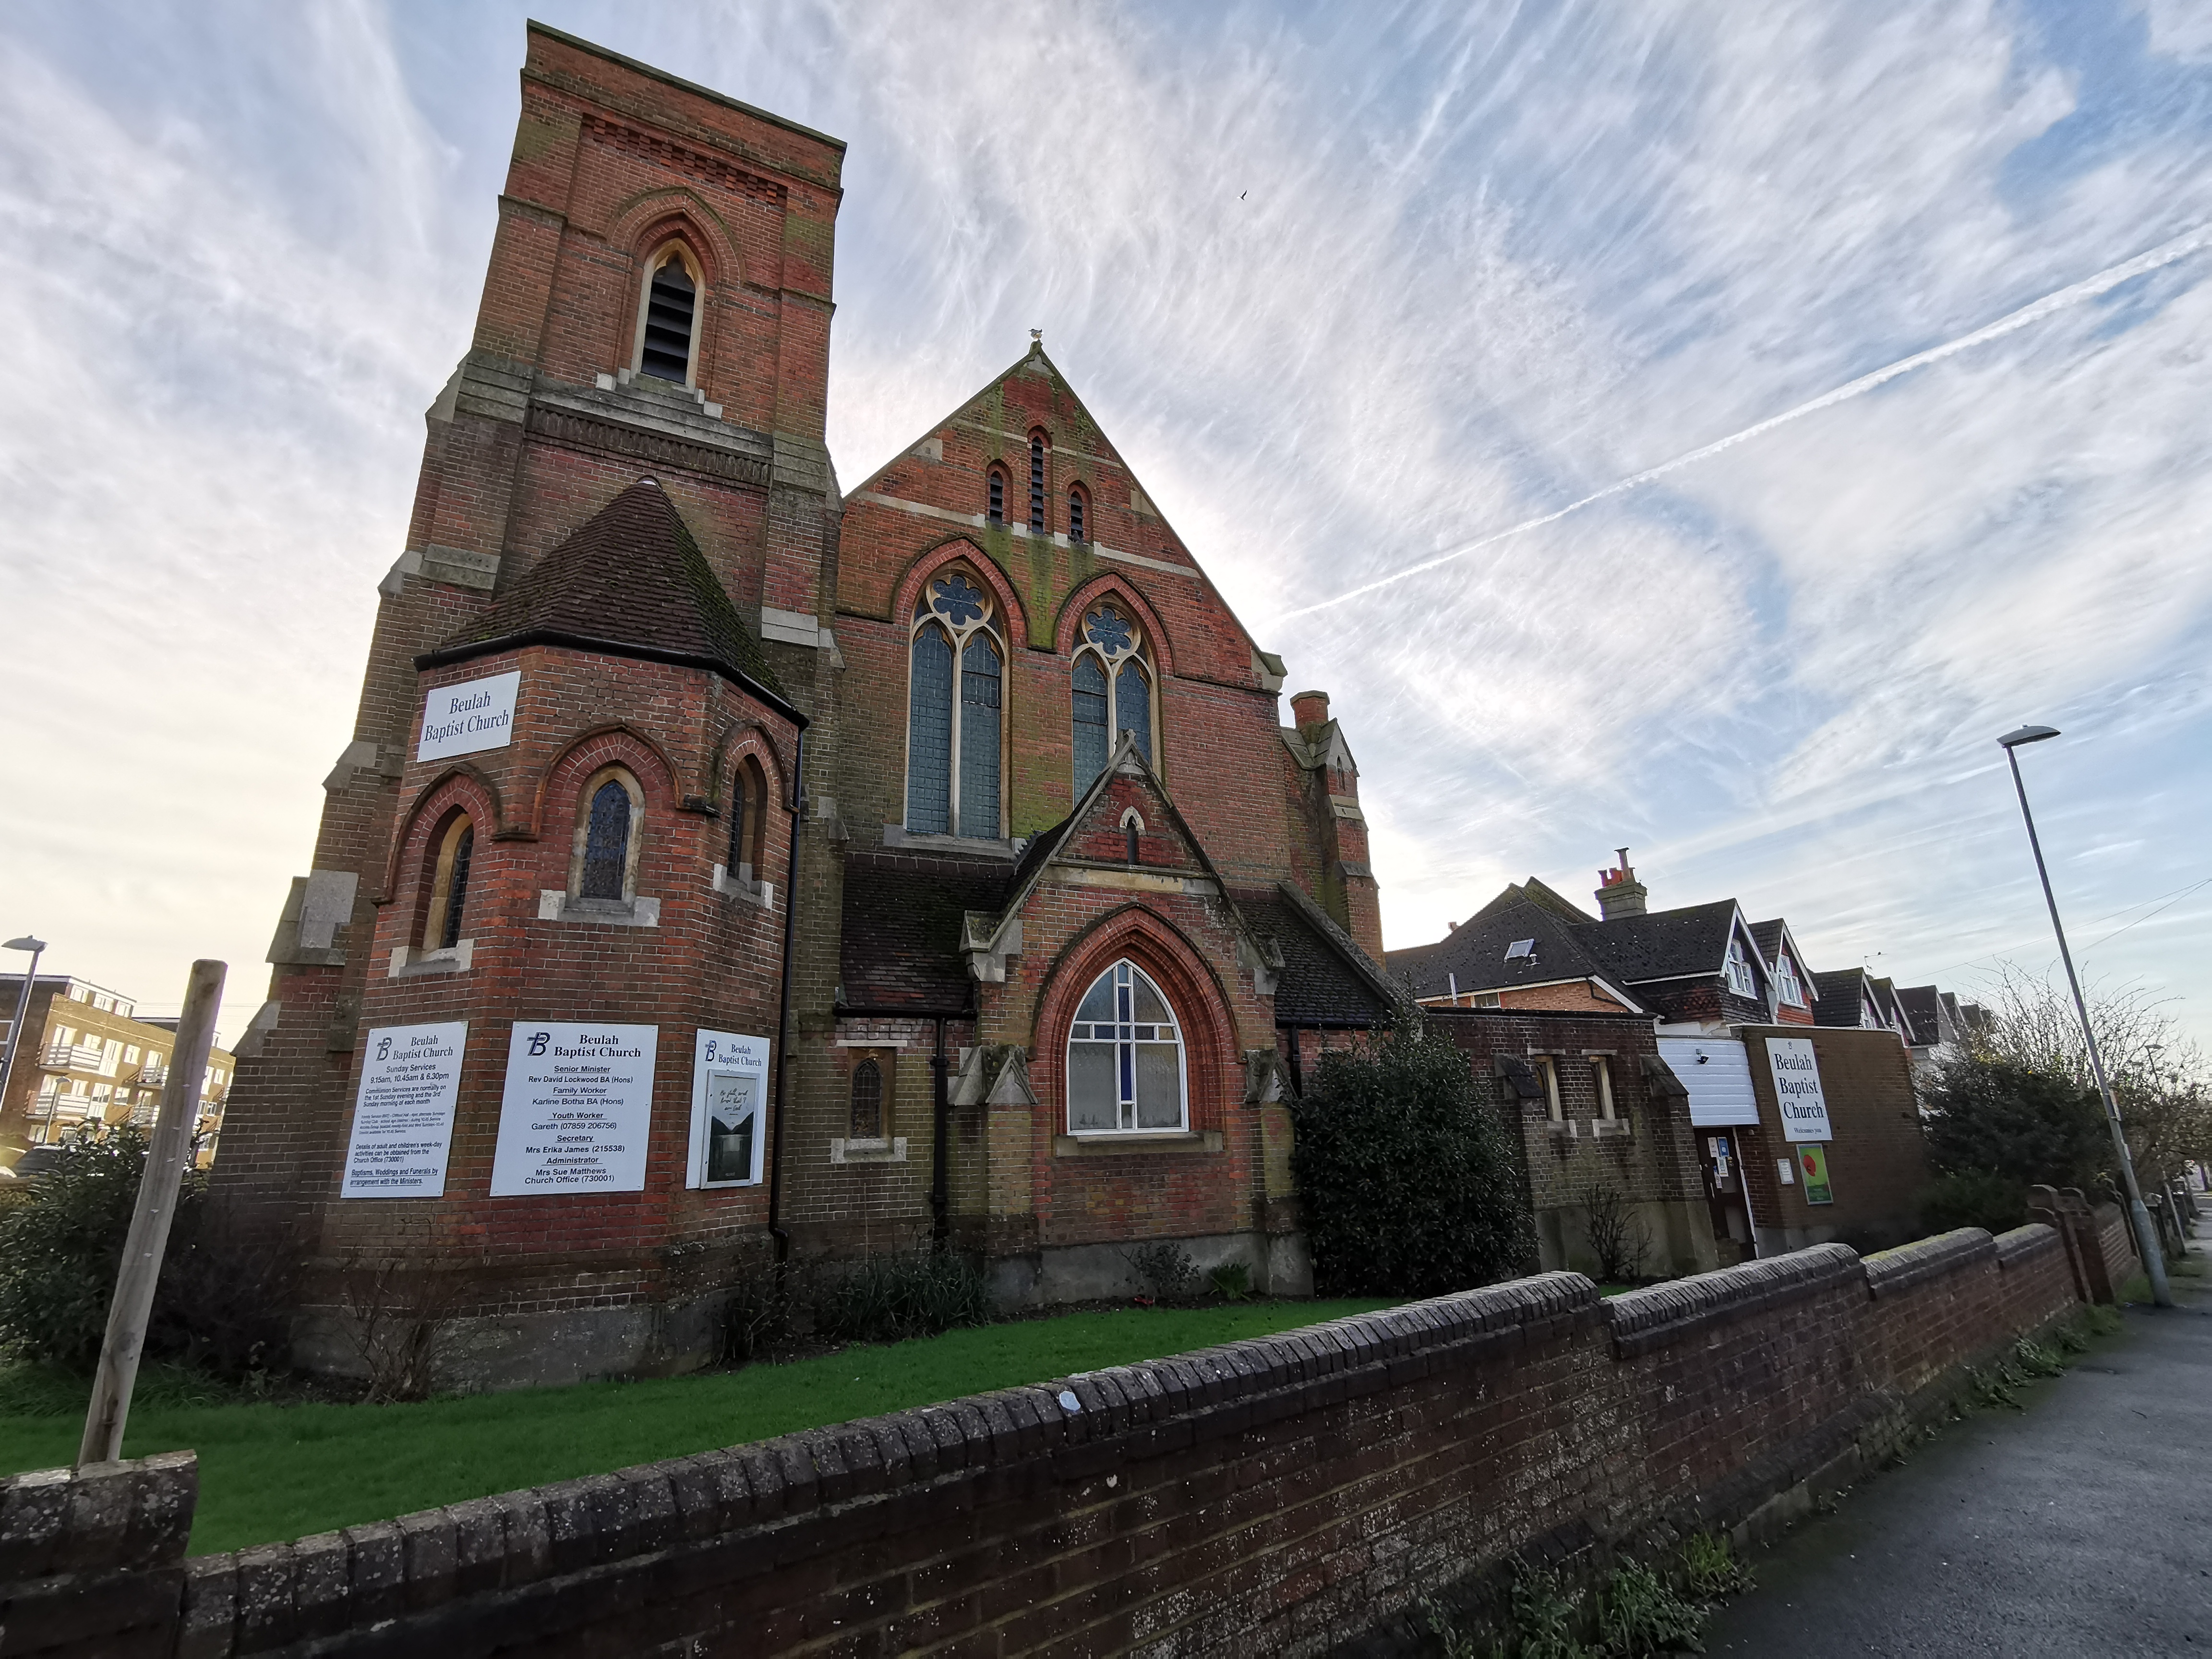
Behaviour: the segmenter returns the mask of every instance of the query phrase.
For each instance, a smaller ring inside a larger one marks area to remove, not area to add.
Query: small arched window
[[[622,768],[606,768],[593,775],[585,786],[572,853],[572,893],[580,899],[627,901],[635,896],[643,798],[634,779]]]
[[[988,470],[987,519],[991,525],[1003,525],[1006,521],[1006,507],[1007,488],[1007,476],[1003,468],[994,465]]]
[[[1087,503],[1084,491],[1079,487],[1070,489],[1067,501],[1067,513],[1068,537],[1071,542],[1081,543],[1087,540]]]
[[[1004,653],[995,629],[993,601],[979,579],[963,567],[953,565],[931,579],[912,620],[906,829],[914,832],[996,840],[1000,837],[1000,742]]]
[[[759,880],[764,857],[763,846],[767,807],[766,779],[757,760],[744,756],[731,768],[728,805],[729,822],[725,866],[730,875],[743,882]]]
[[[1179,1132],[1187,1127],[1187,1069],[1179,1025],[1172,1008],[1147,974],[1124,958],[1097,976],[1079,1005],[1068,1037],[1066,1072],[1067,1115],[1070,1133]]]
[[[855,1067],[852,1075],[849,1134],[853,1139],[874,1140],[884,1138],[883,1115],[884,1080],[879,1063],[873,1057],[862,1060]]]
[[[473,822],[465,815],[455,816],[437,839],[432,873],[432,887],[422,937],[422,948],[425,951],[453,950],[460,940],[473,848]]]
[[[1046,470],[1046,441],[1042,432],[1032,432],[1029,442],[1030,489],[1029,494],[1029,530],[1033,536],[1048,534]]]
[[[1073,671],[1074,790],[1079,795],[1103,770],[1111,750],[1115,732],[1131,731],[1136,747],[1149,763],[1153,758],[1153,720],[1151,666],[1146,659],[1144,635],[1139,626],[1121,606],[1109,603],[1093,606],[1085,614]]]
[[[652,261],[641,306],[637,342],[637,369],[641,374],[683,385],[691,385],[698,311],[696,276],[682,251],[672,245],[661,250]]]

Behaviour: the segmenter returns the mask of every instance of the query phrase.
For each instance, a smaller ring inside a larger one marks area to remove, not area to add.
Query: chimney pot
[[[1647,889],[1637,879],[1628,859],[1628,848],[1617,848],[1620,862],[1617,868],[1601,871],[1596,896],[1601,917],[1606,920],[1646,915]]]

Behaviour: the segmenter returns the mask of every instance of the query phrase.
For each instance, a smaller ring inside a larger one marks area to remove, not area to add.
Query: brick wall
[[[1386,1648],[1410,1635],[1405,1609],[1522,1551],[1632,1546],[1663,1527],[1765,1529],[1888,1455],[1909,1425],[1945,1402],[1962,1370],[2077,1305],[2057,1236],[2039,1225],[1997,1237],[1968,1229],[1863,1260],[1834,1244],[1601,1301],[1581,1276],[1559,1273],[1210,1350],[463,1504],[344,1532],[183,1562],[184,1524],[119,1521],[139,1510],[78,1500],[109,1474],[19,1475],[0,1490],[0,1568],[9,1652],[24,1609],[74,1607],[75,1626],[48,1615],[36,1651],[64,1656],[140,1652],[220,1659],[313,1642],[316,1654],[749,1654],[932,1650],[1000,1654],[1322,1653],[1353,1638]],[[149,1459],[178,1492],[189,1465]]]
[[[1760,1115],[1758,1140],[1745,1136],[1747,1174],[1763,1249],[1786,1249],[1838,1238],[1864,1248],[1893,1243],[1917,1233],[1917,1202],[1931,1178],[1908,1052],[1893,1033],[1825,1027],[1745,1026],[1737,1031],[1746,1043],[1753,1091]],[[1765,1042],[1770,1036],[1811,1042],[1833,1135],[1826,1147],[1834,1202],[1821,1206],[1807,1203],[1802,1180],[1785,1185],[1778,1181],[1778,1160],[1794,1157],[1794,1147],[1783,1133]]]

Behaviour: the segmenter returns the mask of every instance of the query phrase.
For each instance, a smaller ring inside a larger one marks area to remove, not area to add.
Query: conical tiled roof
[[[791,711],[761,648],[678,512],[654,480],[647,477],[629,487],[521,576],[488,612],[418,661],[418,667],[438,665],[527,643],[550,643],[710,668],[767,696],[786,712]]]

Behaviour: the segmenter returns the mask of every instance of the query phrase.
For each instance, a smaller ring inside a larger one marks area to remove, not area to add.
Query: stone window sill
[[[1018,856],[1020,848],[1012,840],[988,839],[908,831],[902,824],[884,824],[883,846],[887,848],[901,848],[1012,860]]]
[[[394,979],[430,975],[466,973],[472,965],[473,939],[464,939],[450,948],[425,951],[402,945],[393,948],[387,976]]]
[[[773,883],[751,879],[749,866],[742,866],[733,873],[724,865],[717,864],[713,866],[712,886],[715,892],[757,905],[773,913],[775,890]]]
[[[1187,1152],[1218,1153],[1224,1150],[1224,1134],[1218,1131],[1200,1132],[1131,1132],[1055,1135],[1054,1141],[1054,1157],[1060,1158],[1146,1153]]]
[[[830,1142],[831,1164],[901,1164],[907,1162],[908,1139],[902,1136],[887,1139],[842,1139],[833,1138]]]
[[[656,927],[659,925],[660,900],[641,896],[625,901],[577,898],[561,890],[540,890],[538,915],[538,920],[617,926]]]

